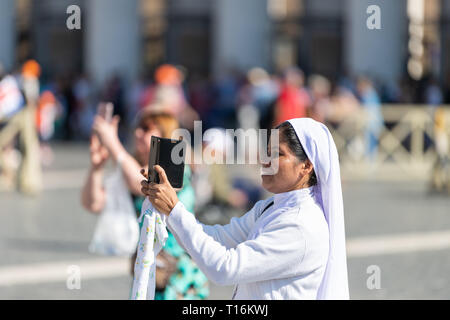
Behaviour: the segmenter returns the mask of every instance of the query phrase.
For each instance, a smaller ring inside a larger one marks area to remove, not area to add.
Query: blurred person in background
[[[260,111],[255,104],[253,92],[252,88],[253,86],[249,78],[249,76],[247,73],[247,78],[245,83],[240,87],[237,93],[236,100],[236,112],[237,126],[243,130],[252,129],[259,129],[260,125]]]
[[[64,97],[62,89],[62,78],[59,76],[55,76],[44,84],[43,83],[43,88],[41,94],[41,99],[43,93],[47,91],[53,95],[57,105],[58,105],[58,111],[57,115],[53,124],[53,128],[54,132],[51,138],[54,139],[63,139],[65,136],[67,130],[64,126],[65,122],[65,119],[67,115],[67,104]]]
[[[349,88],[341,84],[338,84],[333,91],[330,99],[331,101],[330,108],[328,116],[328,121],[339,123],[355,114],[361,107],[359,102],[357,98]]]
[[[279,91],[278,85],[270,76],[267,71],[261,68],[251,68],[247,74],[247,84],[243,86],[239,93],[240,103],[238,114],[240,125],[240,127],[245,129],[250,128],[258,129],[259,128],[267,128],[269,123],[273,121],[272,116],[273,110],[271,110],[273,103],[273,101],[277,99]],[[246,111],[246,109],[250,109],[250,111]],[[248,125],[244,123],[248,121]]]
[[[383,103],[397,103],[401,102],[401,89],[399,85],[399,81],[386,81],[388,82],[383,82],[380,92],[381,92],[380,96]]]
[[[232,137],[227,135],[225,129],[219,128],[211,128],[206,130],[203,137],[204,142],[203,147],[202,164],[197,164],[193,167],[194,171],[193,180],[196,193],[196,200],[199,199],[196,208],[199,216],[203,216],[210,220],[217,221],[224,217],[227,210],[248,210],[261,198],[262,190],[247,178],[242,176],[234,177],[229,167],[226,163],[227,152],[234,152],[235,145]]]
[[[107,161],[110,157],[121,167],[124,177],[135,207],[137,218],[139,217],[144,197],[140,191],[141,169],[148,166],[151,136],[157,136],[171,139],[172,132],[179,127],[176,119],[170,114],[148,110],[142,110],[139,117],[134,137],[135,150],[134,155],[129,154],[120,142],[117,131],[119,118],[115,116],[110,124],[97,115],[94,121],[90,147],[91,159],[91,166],[83,188],[81,200],[84,208],[93,213],[101,213],[107,197],[115,196],[106,194],[103,188],[104,168]],[[209,294],[207,279],[200,271],[187,254],[179,245],[171,233],[162,251],[157,257],[157,261],[166,265],[166,268],[157,268],[156,280],[157,288],[155,299],[164,300],[187,299],[205,299]],[[195,196],[191,181],[191,172],[189,166],[185,166],[183,188],[177,193],[180,200],[189,208],[194,209]],[[136,255],[132,259],[132,271],[134,267]]]
[[[424,98],[425,102],[428,106],[428,111],[431,117],[434,118],[434,113],[437,107],[438,106],[442,104],[444,99],[443,93],[438,82],[436,78],[432,76],[430,76],[427,82],[425,90],[425,96]]]
[[[302,70],[296,67],[289,67],[284,73],[279,96],[275,108],[274,123],[273,128],[283,122],[293,118],[300,118],[308,116],[308,109],[311,103],[309,95],[307,91],[304,87],[304,74]]]
[[[17,80],[13,75],[6,73],[1,64],[0,65],[0,120],[4,121],[10,118],[20,110],[24,105],[24,98],[20,90],[19,84]]]
[[[365,139],[366,153],[366,158],[371,161],[374,161],[378,148],[379,139],[383,126],[384,121],[381,109],[381,104],[380,99],[375,89],[371,80],[364,76],[360,76],[357,81],[357,90],[360,101],[363,108],[366,112],[367,117]]]
[[[127,137],[128,128],[126,126],[127,122],[127,114],[125,100],[125,96],[123,82],[121,77],[118,73],[114,73],[107,80],[101,93],[101,100],[111,102],[114,106],[114,115],[119,116],[121,120],[119,125],[118,132],[121,141],[125,141]]]
[[[188,84],[188,93],[189,97],[188,99],[190,103],[204,123],[203,122],[204,127],[209,127],[208,119],[208,115],[210,111],[213,104],[214,99],[213,94],[213,87],[210,79],[194,73],[191,78]]]
[[[342,124],[347,123],[354,132],[355,133],[346,144],[347,153],[358,159],[362,159],[365,153],[364,138],[364,133],[360,129],[359,121],[361,106],[357,98],[349,88],[341,83],[339,83],[334,89],[330,99],[330,103],[327,118],[327,123],[338,129]]]
[[[21,144],[23,147],[23,161],[21,162],[20,177],[19,177],[21,189],[24,193],[35,194],[42,190],[42,171],[40,158],[38,132],[36,125],[36,112],[39,100],[40,90],[40,83],[39,78],[41,74],[41,67],[37,61],[30,59],[25,62],[22,67],[21,78],[21,88],[25,98],[26,105],[22,113],[23,122],[20,136]]]
[[[58,82],[58,86],[62,103],[64,110],[64,121],[63,125],[64,131],[64,137],[66,140],[70,140],[78,138],[76,124],[77,126],[77,103],[73,88],[73,82],[72,75],[64,74],[59,77]]]
[[[443,85],[443,89],[444,103],[446,104],[450,103],[450,72],[446,72],[444,79]]]
[[[53,160],[53,153],[49,143],[49,141],[53,136],[55,132],[55,122],[57,118],[61,117],[62,113],[62,109],[60,104],[51,90],[44,90],[41,94],[39,99],[37,108],[36,113],[36,125],[38,132],[40,141],[41,161],[44,166],[50,166]]]
[[[403,76],[399,81],[400,94],[399,101],[399,102],[404,103],[414,103],[418,102],[417,96],[417,92],[419,91],[417,82],[407,76]]]
[[[135,121],[137,120],[135,115],[139,114],[140,107],[139,102],[140,104],[140,99],[143,93],[146,88],[146,78],[144,74],[142,74],[134,80],[130,88],[127,92],[125,97],[126,109],[126,117],[124,121],[128,122],[125,127],[132,128],[136,125]],[[127,134],[131,137],[127,137],[127,140],[133,136],[131,131]]]
[[[237,126],[236,119],[237,114],[236,114],[238,102],[238,97],[239,91],[243,82],[243,77],[240,71],[234,68],[228,68],[214,80],[214,104],[208,116],[211,127],[234,128]]]
[[[330,81],[326,77],[319,75],[315,74],[308,77],[308,86],[310,91],[311,101],[311,106],[309,112],[310,117],[320,122],[324,123],[328,118],[330,113],[331,105],[330,97],[331,87]]]
[[[93,92],[92,88],[93,86],[89,78],[86,74],[80,74],[75,81],[72,88],[73,94],[75,101],[75,108],[76,112],[72,120],[72,124],[74,128],[77,133],[77,138],[81,138],[85,139],[89,138],[91,131],[93,121],[95,114],[95,110],[93,102]]]
[[[434,166],[432,171],[431,190],[440,192],[445,191],[450,194],[450,156],[449,141],[446,122],[446,116],[445,112],[443,108],[438,108],[434,114],[434,138],[436,154],[436,158]]]
[[[155,85],[152,85],[145,89],[140,100],[140,104],[142,108],[148,108],[155,111],[161,111],[172,114],[179,121],[181,126],[189,130],[193,130],[193,121],[198,119],[198,115],[188,103],[182,85],[184,79],[184,75],[179,68],[169,64],[164,64],[157,68],[154,75]]]
[[[21,83],[27,103],[36,104],[38,100],[40,92],[40,85],[39,78],[41,74],[41,68],[38,62],[32,59],[25,62],[22,67],[22,81]]]
[[[7,73],[0,63],[0,132],[4,133],[11,124],[9,121],[25,106],[25,101],[20,89],[18,81],[14,76]],[[13,190],[15,186],[16,174],[20,164],[22,156],[20,152],[15,148],[16,139],[10,139],[9,135],[6,136],[2,134],[0,140],[0,179],[2,187],[4,187],[8,190]]]

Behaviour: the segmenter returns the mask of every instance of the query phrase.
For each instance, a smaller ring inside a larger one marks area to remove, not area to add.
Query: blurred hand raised
[[[90,142],[90,156],[91,164],[93,169],[98,169],[102,168],[108,159],[109,157],[109,153],[107,149],[101,144],[99,139],[97,135],[93,134],[91,137]]]
[[[113,117],[111,123],[110,123],[101,117],[97,115],[94,119],[93,128],[92,126],[93,132],[97,134],[100,140],[101,144],[105,147],[110,151],[120,142],[118,136],[118,125],[121,117],[115,116]]]

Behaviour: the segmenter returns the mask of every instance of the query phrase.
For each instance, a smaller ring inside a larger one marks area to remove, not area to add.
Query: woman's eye
[[[281,155],[281,153],[277,152],[273,151],[275,152],[272,152],[270,156],[275,158],[276,157],[282,156]]]

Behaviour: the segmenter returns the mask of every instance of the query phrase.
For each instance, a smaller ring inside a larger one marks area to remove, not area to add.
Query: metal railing
[[[347,178],[398,179],[425,179],[429,177],[436,158],[436,153],[434,145],[434,118],[429,106],[425,105],[382,105],[382,112],[384,121],[379,132],[377,147],[371,158],[366,151],[367,146],[366,139],[369,118],[367,113],[362,109],[348,115],[340,122],[329,122],[328,126],[334,138],[340,156],[342,175]],[[444,112],[447,136],[450,137],[450,106],[439,106]]]

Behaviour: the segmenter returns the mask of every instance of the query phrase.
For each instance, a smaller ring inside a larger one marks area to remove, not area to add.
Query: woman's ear
[[[313,170],[314,169],[313,165],[309,159],[307,159],[307,160],[303,162],[303,169],[307,172],[305,173],[310,174]]]

